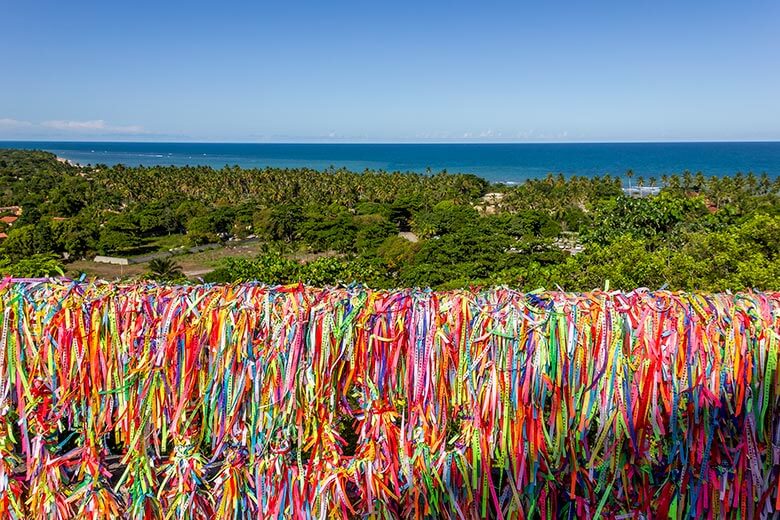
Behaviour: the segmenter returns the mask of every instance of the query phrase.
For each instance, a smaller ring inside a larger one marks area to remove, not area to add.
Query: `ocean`
[[[623,176],[628,169],[633,170],[635,178],[642,176],[647,180],[666,174],[701,171],[706,175],[730,175],[740,172],[766,173],[773,177],[780,176],[780,142],[619,143],[470,144],[464,143],[434,144],[266,144],[226,143],[78,142],[38,142],[0,141],[0,148],[43,149],[80,164],[123,164],[131,166],[178,165],[205,165],[218,168],[231,164],[249,168],[276,167],[307,167],[320,170],[332,167],[343,167],[351,170],[380,169],[391,171],[471,173],[493,182],[520,182],[526,179],[543,177],[550,173],[556,174],[590,176],[609,174]]]

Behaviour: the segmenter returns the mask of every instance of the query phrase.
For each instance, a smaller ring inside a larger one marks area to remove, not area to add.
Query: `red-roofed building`
[[[2,222],[8,225],[12,225],[18,218],[17,216],[12,215],[8,215],[6,216],[0,217],[0,222]]]
[[[0,232],[0,240],[6,239],[9,236],[6,233]]]

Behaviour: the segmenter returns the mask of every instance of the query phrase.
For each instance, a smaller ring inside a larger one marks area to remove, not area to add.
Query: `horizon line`
[[[546,140],[542,141],[504,140],[473,140],[456,138],[441,140],[378,140],[374,141],[366,140],[321,140],[317,139],[297,141],[258,141],[186,140],[122,140],[100,139],[96,140],[82,139],[11,139],[1,138],[0,143],[99,143],[122,144],[225,144],[268,145],[417,145],[445,145],[450,144],[473,145],[503,144],[524,145],[588,144],[725,144],[732,143],[755,144],[765,144],[780,143],[780,139],[682,139],[672,140],[650,139],[624,140],[574,140],[558,141]]]

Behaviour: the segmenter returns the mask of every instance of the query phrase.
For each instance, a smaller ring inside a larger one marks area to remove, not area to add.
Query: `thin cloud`
[[[142,125],[115,125],[101,119],[89,120],[47,120],[40,122],[34,122],[5,117],[0,117],[0,139],[72,139],[89,138],[93,139],[108,138],[150,138],[159,137],[159,135],[146,130]]]
[[[27,121],[22,121],[10,118],[0,118],[0,128],[8,129],[23,128],[28,128],[34,125]]]
[[[137,125],[121,126],[117,126],[108,124],[103,120],[89,120],[85,121],[63,120],[49,120],[41,123],[42,127],[63,131],[81,133],[123,134],[143,134],[147,133],[142,126]]]

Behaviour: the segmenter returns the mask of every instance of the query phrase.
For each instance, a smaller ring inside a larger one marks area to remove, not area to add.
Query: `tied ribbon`
[[[780,416],[777,367],[780,344],[780,293],[698,294],[665,291],[519,292],[506,288],[436,292],[415,289],[376,291],[355,286],[323,288],[255,284],[173,286],[56,280],[4,279],[0,286],[0,520],[23,518],[358,518],[548,518],[763,517],[780,506]]]

